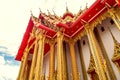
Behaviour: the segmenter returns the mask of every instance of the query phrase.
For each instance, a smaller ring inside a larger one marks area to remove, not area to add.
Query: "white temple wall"
[[[111,26],[110,19],[107,19],[104,21],[103,22],[100,26],[99,24],[97,28],[103,43],[109,58],[110,62],[115,73],[117,79],[120,79],[120,76],[118,70],[116,66],[112,61],[113,60],[111,60],[114,53],[114,44],[113,39],[108,29],[109,26],[111,30],[117,41],[120,42],[120,35],[119,37],[120,33],[120,32],[115,25],[116,24],[112,25]],[[105,30],[105,31],[102,32],[101,30],[101,26],[103,26]]]
[[[43,73],[47,76],[49,76],[49,62],[50,56],[50,52],[48,52],[44,57],[44,61],[43,65],[44,63],[43,67],[44,65],[43,69]]]
[[[87,36],[84,36],[81,40],[80,42],[82,50],[83,58],[85,66],[86,72],[87,72],[89,66],[90,58],[90,53],[88,41]],[[90,78],[88,74],[87,73],[88,80],[90,80]],[[85,44],[83,44],[83,41],[85,41]]]
[[[80,75],[78,76],[80,76],[80,80],[83,80],[83,77],[81,64],[80,58],[80,54],[79,50],[78,45],[79,44],[75,43],[75,48],[76,58],[78,69],[78,71]]]
[[[57,70],[57,46],[56,44],[54,49],[55,53],[54,51],[55,56],[55,70]]]
[[[70,55],[70,49],[68,44],[66,44],[66,52],[67,64],[68,68],[67,66],[68,72],[68,79],[71,80],[73,80],[71,78],[72,72],[72,68]]]

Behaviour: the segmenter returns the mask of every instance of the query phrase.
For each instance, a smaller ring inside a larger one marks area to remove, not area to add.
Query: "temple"
[[[50,14],[49,10],[47,14],[40,11],[40,13],[39,17],[35,17],[32,13],[27,27],[27,28],[17,54],[15,59],[22,62],[21,63],[19,73],[17,79],[18,80],[119,80],[120,78],[120,0],[97,0],[89,7],[85,6],[87,7],[85,9],[81,9],[75,14],[71,13],[67,7],[66,8],[66,12],[62,15],[64,16],[59,16],[53,11],[54,14]]]

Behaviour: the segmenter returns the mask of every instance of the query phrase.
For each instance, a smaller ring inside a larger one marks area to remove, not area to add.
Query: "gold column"
[[[55,45],[54,47],[54,41],[51,41],[50,44],[50,57],[49,64],[50,62],[49,67],[49,79],[47,80],[54,80],[55,67],[55,56],[54,49]]]
[[[95,33],[97,41],[98,40],[100,48],[101,48],[102,54],[106,61],[107,70],[110,78],[110,80],[116,80],[116,76],[115,75],[111,64],[108,56],[110,54],[108,53],[107,53],[101,38],[97,28],[95,28]],[[109,28],[108,27],[108,29],[109,29]]]
[[[109,13],[111,17],[115,23],[118,29],[120,30],[120,19],[118,13],[117,15],[114,9],[115,8],[112,8],[108,10]],[[117,21],[117,19],[118,19],[118,20]],[[118,23],[118,21],[119,21],[119,22]]]
[[[21,59],[21,63],[19,73],[17,79],[18,80],[20,80],[20,77],[23,64],[23,61]]]
[[[86,29],[87,34],[88,38],[91,51],[91,52],[93,56],[93,60],[94,58],[96,70],[100,80],[107,80],[107,75],[106,77],[105,71],[103,67],[102,60],[100,55],[100,51],[98,49],[97,41],[96,41],[93,31],[93,29]],[[85,26],[88,27],[93,27],[91,26]]]
[[[33,79],[35,75],[35,68],[37,59],[38,49],[38,37],[36,37],[34,50],[32,61],[31,67],[30,71],[29,80],[33,80]]]
[[[24,80],[30,80],[28,79],[29,77],[31,65],[31,61],[29,59],[27,62],[26,70],[24,74],[25,75]]]
[[[57,33],[57,67],[58,65],[57,69],[58,68],[57,72],[58,70],[57,76],[57,80],[63,80],[62,69],[62,61],[63,47],[63,42],[62,44],[63,40],[63,35],[59,30]]]
[[[28,48],[26,46],[26,48],[23,55],[22,60],[23,64],[21,69],[20,80],[23,80],[24,78],[24,74],[27,62],[28,52]]]
[[[37,60],[35,72],[35,80],[41,80],[42,78],[42,76],[43,72],[42,74],[43,69],[42,71],[43,67],[43,63],[44,49],[44,45],[45,37],[41,29],[41,32],[39,34],[39,41],[38,45],[39,45],[38,51]]]
[[[70,48],[70,52],[71,60],[72,64],[71,62],[72,66],[72,80],[79,80],[80,79],[79,76],[77,65],[76,57],[74,45],[75,45],[75,42],[72,40],[70,40],[69,44]]]

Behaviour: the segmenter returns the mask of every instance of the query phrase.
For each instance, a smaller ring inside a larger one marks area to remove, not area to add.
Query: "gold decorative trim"
[[[87,73],[93,75],[91,73],[95,71],[96,69],[95,68],[95,64],[92,54],[90,52],[90,59],[89,66],[87,72]]]
[[[114,53],[112,58],[113,64],[114,62],[117,67],[120,73],[120,44],[115,38],[112,33],[110,29],[109,30],[110,32],[114,42]]]

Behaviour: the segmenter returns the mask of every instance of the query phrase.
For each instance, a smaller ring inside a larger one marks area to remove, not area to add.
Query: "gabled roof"
[[[47,31],[46,35],[47,35],[48,38],[52,38],[56,36],[56,32],[55,27],[62,27],[65,28],[65,33],[64,31],[65,36],[69,37],[73,37],[79,32],[84,29],[84,24],[82,23],[88,23],[88,22],[90,23],[101,14],[105,12],[106,10],[107,12],[107,8],[106,3],[109,7],[113,7],[117,5],[118,4],[120,4],[120,0],[119,1],[117,4],[115,0],[96,0],[88,9],[76,18],[75,17],[72,13],[64,14],[63,18],[63,20],[58,20],[61,18],[56,15],[52,16],[52,14],[50,17],[44,14],[43,13],[41,14],[40,15],[38,19],[43,20],[43,19],[45,20],[44,18],[48,18],[46,19],[47,23],[49,23],[49,25],[42,23],[42,24],[40,23],[38,27]],[[22,56],[23,56],[23,53],[27,45],[28,44],[30,44],[34,42],[34,40],[32,39],[28,42],[29,36],[30,38],[30,32],[31,34],[34,25],[34,21],[31,19],[33,18],[31,17],[28,24],[26,31],[23,37],[23,39],[21,43],[20,47],[18,51],[18,53],[16,57],[17,58],[15,59],[20,61]],[[50,48],[51,47],[47,44],[45,44],[45,52],[44,50],[45,54]],[[67,18],[67,17],[72,20],[74,21],[63,22],[65,21],[64,19]],[[51,17],[51,21],[53,17],[54,17],[53,21],[49,22],[49,17],[50,19]],[[51,29],[50,27],[51,27],[50,25],[54,26],[54,28]],[[31,50],[32,52],[35,50],[32,48],[33,50]],[[33,19],[35,20],[37,18]],[[74,18],[76,19],[73,19]],[[54,22],[55,21],[57,22]]]

